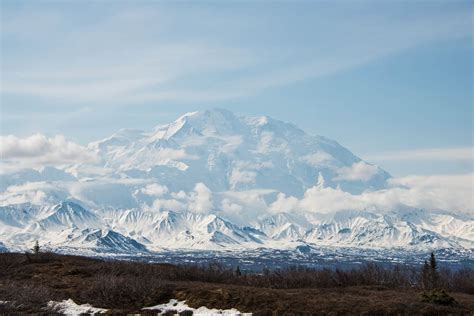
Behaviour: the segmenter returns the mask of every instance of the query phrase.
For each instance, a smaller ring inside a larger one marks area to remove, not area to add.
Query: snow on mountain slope
[[[32,205],[28,203],[11,205],[4,206],[0,206],[0,242],[6,243],[19,244],[22,246],[28,242],[29,233],[26,233],[24,237],[19,239],[19,234],[21,236],[26,227],[32,224],[37,220],[37,216],[40,211],[40,206]]]
[[[356,212],[344,211],[328,216],[324,216],[318,221],[314,221],[315,226],[307,234],[304,239],[309,242],[317,244],[376,247],[384,246],[387,247],[401,247],[412,246],[421,247],[429,245],[435,248],[462,248],[462,245],[433,231],[426,229],[421,225],[416,225],[412,222],[408,221],[397,214],[382,215],[366,212]],[[426,220],[430,220],[431,216],[425,216]]]
[[[222,249],[228,246],[236,246],[242,248],[251,246],[255,247],[260,241],[249,234],[239,227],[215,215],[211,215],[197,214],[190,212],[179,213],[168,211],[157,213],[146,212],[139,210],[129,210],[112,223],[111,227],[145,244],[151,249],[158,250],[162,248]]]
[[[137,174],[146,178],[160,178],[160,182],[173,190],[190,191],[196,183],[202,182],[213,191],[241,190],[246,189],[273,189],[288,194],[301,196],[306,189],[314,185],[319,174],[323,175],[328,186],[341,188],[346,191],[359,192],[368,189],[379,189],[385,187],[389,174],[375,166],[367,165],[373,174],[368,178],[360,178],[340,173],[341,168],[349,168],[362,161],[336,142],[320,136],[310,136],[291,124],[264,117],[251,118],[235,116],[232,112],[223,109],[185,114],[173,123],[157,127],[153,132],[122,131],[106,139],[90,144],[89,148],[102,158],[104,167],[110,167],[130,175]]]
[[[5,227],[9,226],[19,228],[23,227],[30,223],[34,219],[34,215],[38,212],[38,208],[28,203],[24,203],[26,204],[21,204],[4,206],[0,206],[0,222],[2,223],[2,227]]]
[[[285,240],[294,241],[301,240],[305,234],[308,229],[310,229],[311,225],[305,218],[298,217],[294,215],[286,213],[281,213],[263,219],[256,223],[255,228],[262,232],[269,237],[273,239],[280,240]]]
[[[10,249],[30,249],[35,240],[55,249],[83,249],[90,253],[141,253],[171,249],[230,250],[266,248],[299,249],[306,245],[332,247],[425,249],[443,248],[474,249],[474,217],[435,209],[426,210],[411,206],[404,198],[407,189],[400,187],[393,189],[390,174],[378,167],[365,162],[335,141],[321,136],[312,136],[293,125],[267,117],[239,117],[225,110],[186,113],[171,124],[161,125],[150,131],[124,129],[107,138],[91,143],[87,148],[99,159],[86,163],[3,172],[1,176],[0,195],[0,242]]]
[[[90,229],[88,228],[80,231],[75,230],[68,235],[66,241],[59,244],[64,247],[85,249],[101,253],[110,253],[131,254],[144,253],[148,252],[145,246],[133,239],[125,236],[112,230],[106,229]]]
[[[99,217],[92,213],[86,210],[78,204],[71,202],[62,202],[49,209],[47,208],[42,210],[42,218],[33,225],[33,230],[42,230],[50,232],[67,228],[98,228],[103,225]]]
[[[294,249],[301,245],[369,248],[432,249],[440,248],[463,249],[474,249],[474,244],[470,236],[474,223],[474,219],[466,219],[447,213],[441,214],[444,224],[462,223],[459,227],[467,230],[467,235],[457,230],[458,236],[447,233],[443,225],[428,227],[438,220],[440,215],[418,210],[403,211],[386,214],[377,214],[365,211],[342,211],[331,214],[313,214],[305,216],[282,213],[258,220],[253,226],[241,227],[213,214],[198,214],[191,212],[153,211],[136,210],[114,211],[115,217],[104,217],[100,219],[94,214],[71,202],[67,202],[41,210],[39,221],[23,230],[18,230],[7,241],[18,245],[32,243],[36,238],[49,247],[85,249],[102,253],[143,253],[147,251],[158,251],[166,249],[237,250],[261,248]]]

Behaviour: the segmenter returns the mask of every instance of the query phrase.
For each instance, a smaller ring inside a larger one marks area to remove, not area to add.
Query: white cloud
[[[285,212],[292,211],[303,212],[328,213],[341,210],[369,210],[380,212],[395,210],[403,205],[430,210],[440,210],[459,211],[473,214],[474,210],[473,194],[474,190],[474,174],[455,175],[415,176],[391,179],[392,188],[376,191],[368,191],[358,195],[354,195],[341,190],[327,187],[316,186],[309,189],[305,192],[304,197],[298,200],[293,197],[287,197],[280,193],[277,199],[270,207],[271,212]]]
[[[211,99],[216,99],[209,91],[201,90],[196,91],[177,89],[161,88],[167,85],[176,83],[178,79],[204,72],[209,73],[231,71],[236,68],[245,67],[254,62],[252,55],[241,49],[220,47],[209,43],[184,40],[182,43],[168,44],[157,44],[153,42],[146,42],[147,50],[136,50],[130,49],[125,56],[118,54],[104,56],[101,51],[95,53],[92,65],[89,57],[91,53],[85,51],[83,55],[77,52],[67,52],[77,56],[77,63],[83,63],[79,67],[66,64],[61,65],[61,57],[57,57],[58,62],[50,69],[35,68],[23,69],[19,66],[15,71],[5,71],[4,77],[9,78],[1,87],[1,91],[6,94],[17,95],[29,95],[54,101],[65,101],[69,104],[97,102],[116,105],[157,101],[178,100],[193,101]],[[127,63],[130,58],[141,62]],[[124,43],[114,43],[120,46]]]
[[[208,187],[203,183],[197,183],[194,188],[194,192],[191,193],[189,207],[190,210],[197,213],[205,213],[210,212],[213,208],[212,193]]]
[[[226,200],[226,205],[233,204],[240,206],[239,213],[230,208],[222,209],[224,216],[239,224],[247,225],[257,218],[268,216],[268,206],[265,200],[265,196],[276,192],[273,190],[249,190],[245,191],[228,191],[221,194],[223,201]]]
[[[167,211],[171,210],[177,212],[182,211],[186,209],[186,204],[181,201],[173,199],[157,199],[153,202],[152,207],[152,209],[155,210],[163,211]]]
[[[292,196],[288,197],[283,193],[279,193],[276,200],[270,205],[269,210],[274,213],[286,212],[290,212],[295,209],[298,205],[299,201],[297,198],[293,197]]]
[[[171,195],[173,197],[176,199],[178,199],[182,200],[187,198],[187,193],[182,190],[181,190],[177,192],[172,192]]]
[[[153,210],[191,211],[198,213],[221,212],[221,215],[240,225],[247,225],[259,218],[282,212],[302,214],[313,213],[330,213],[342,210],[365,210],[381,213],[398,210],[407,206],[430,210],[443,210],[466,213],[474,215],[474,173],[458,175],[415,176],[391,179],[389,188],[377,191],[368,191],[361,194],[353,194],[329,187],[315,186],[307,190],[301,199],[271,190],[251,190],[247,191],[214,193],[202,183],[197,183],[193,191],[187,192],[182,191],[170,193],[164,186],[137,179],[104,179],[100,181],[84,182],[59,182],[55,183],[37,182],[9,186],[5,191],[0,193],[0,205],[23,203],[45,204],[54,203],[71,198],[77,199],[94,208],[112,206],[117,208],[138,207],[142,205]],[[138,188],[155,199],[135,200],[141,196],[131,194]]]
[[[99,80],[91,82],[87,82],[71,84],[62,82],[38,82],[31,80],[28,82],[15,81],[3,83],[2,90],[6,93],[15,94],[19,95],[28,94],[46,98],[54,98],[62,100],[73,100],[72,104],[78,101],[87,102],[108,101],[112,98],[126,97],[136,90],[155,85],[159,83],[159,79],[121,79]],[[83,92],[88,90],[88,94]]]
[[[40,134],[35,134],[25,138],[19,138],[12,135],[4,136],[0,136],[0,156],[2,160],[26,166],[55,165],[60,165],[85,162],[93,162],[98,158],[84,147],[75,143],[66,140],[64,136],[60,135],[49,138]]]
[[[152,196],[162,196],[169,192],[167,186],[155,183],[147,185],[144,189],[143,187],[140,191],[140,192]]]
[[[362,161],[355,163],[350,167],[342,167],[337,170],[337,176],[333,179],[335,180],[358,181],[367,181],[369,180],[378,173],[378,167],[373,165],[368,164]]]
[[[239,183],[254,183],[256,178],[256,172],[237,169],[233,169],[229,180],[230,184],[232,187],[236,187]]]
[[[0,205],[6,205],[28,203],[39,205],[50,202],[58,202],[61,200],[66,200],[69,196],[69,194],[65,188],[57,185],[53,185],[46,182],[30,182],[20,185],[11,185],[4,191],[0,193]]]
[[[37,205],[42,205],[46,200],[46,192],[39,190],[29,190],[24,192],[6,192],[0,196],[0,203],[4,205],[10,205],[27,203],[31,203]]]
[[[339,210],[352,209],[364,209],[365,203],[359,200],[355,195],[336,189],[318,186],[309,189],[305,192],[304,196],[295,207],[298,211],[307,211],[319,213],[327,213]]]
[[[407,187],[411,195],[405,198],[410,198],[410,202],[415,205],[428,209],[434,209],[459,210],[463,211],[474,212],[474,173],[456,174],[424,176],[410,176],[391,179],[390,181],[394,186],[399,185]]]
[[[420,149],[396,151],[386,152],[364,156],[366,160],[377,161],[474,161],[474,147],[460,147],[456,148],[438,148]]]
[[[236,203],[233,203],[230,199],[226,198],[224,198],[221,202],[221,206],[222,210],[224,213],[237,214],[241,212],[243,208],[242,206]]]

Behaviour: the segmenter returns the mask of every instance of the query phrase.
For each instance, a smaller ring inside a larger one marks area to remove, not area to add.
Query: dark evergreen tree
[[[443,305],[452,305],[456,304],[455,299],[448,294],[447,294],[445,290],[441,288],[440,278],[438,270],[438,267],[434,253],[432,251],[430,258],[429,266],[425,260],[425,264],[423,268],[423,275],[428,274],[429,278],[428,279],[429,286],[427,289],[425,286],[425,290],[430,290],[422,293],[421,297],[422,301],[430,303],[438,304]]]
[[[242,274],[239,266],[237,266],[235,273],[237,277],[240,277]]]
[[[33,248],[33,252],[34,254],[38,254],[40,250],[40,248],[38,240],[37,239]]]
[[[437,268],[437,264],[435,256],[433,252],[431,253],[430,262],[430,277],[431,287],[432,289],[437,288],[438,288],[439,284],[439,277]]]
[[[430,261],[430,266],[433,271],[435,271],[437,268],[437,264],[436,259],[434,253],[435,252],[431,252]]]

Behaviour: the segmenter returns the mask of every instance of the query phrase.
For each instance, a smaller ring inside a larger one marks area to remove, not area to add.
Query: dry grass
[[[444,306],[423,302],[420,296],[419,274],[416,269],[397,267],[388,269],[375,265],[367,265],[359,269],[346,271],[336,270],[318,270],[294,267],[283,270],[267,271],[262,274],[245,273],[240,276],[235,275],[234,270],[224,268],[216,263],[206,266],[187,265],[151,264],[135,262],[107,261],[81,257],[49,254],[31,255],[6,253],[0,255],[0,300],[11,302],[0,306],[0,314],[21,314],[46,312],[44,308],[49,300],[73,299],[78,304],[88,303],[94,306],[111,309],[115,313],[122,314],[139,311],[143,307],[167,302],[172,298],[186,300],[191,307],[206,306],[210,308],[236,308],[244,312],[252,312],[256,315],[322,315],[326,314],[343,315],[357,314],[376,315],[471,315],[474,311],[474,278],[472,270],[453,272],[445,270],[440,273],[442,283],[458,303],[452,306]]]

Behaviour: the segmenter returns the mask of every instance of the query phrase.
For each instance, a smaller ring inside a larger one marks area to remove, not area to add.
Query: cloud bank
[[[296,213],[328,213],[344,210],[367,210],[377,212],[383,212],[412,207],[428,210],[444,210],[474,214],[474,173],[455,175],[413,176],[389,179],[387,189],[375,191],[366,191],[360,194],[352,194],[339,189],[325,186],[323,181],[307,189],[301,199],[272,190],[235,190],[224,192],[212,192],[204,183],[198,182],[190,192],[179,191],[174,192],[156,179],[131,179],[119,174],[112,176],[105,173],[96,179],[71,177],[72,171],[77,172],[77,164],[84,164],[86,169],[94,166],[97,157],[85,147],[67,140],[61,135],[49,138],[43,135],[36,134],[29,137],[1,136],[0,141],[0,152],[3,164],[12,164],[22,168],[52,165],[60,169],[51,168],[44,171],[43,178],[34,177],[21,183],[8,182],[6,177],[2,178],[4,191],[0,193],[0,204],[4,205],[30,202],[35,204],[52,203],[67,199],[75,199],[83,202],[91,208],[104,207],[143,208],[154,211],[189,211],[197,213],[216,212],[237,222],[248,222],[253,219],[283,212]],[[360,161],[350,166],[338,169],[335,179],[347,181],[368,181],[379,171],[377,166]],[[264,166],[259,166],[239,166],[230,173],[231,186],[252,182],[255,178],[255,172],[241,171],[239,167],[255,167],[255,171]],[[183,150],[167,151],[165,157],[176,159],[192,159]],[[302,159],[309,159],[316,164],[331,157],[310,156]]]
[[[64,136],[59,135],[49,138],[40,134],[35,134],[25,138],[19,138],[12,135],[4,136],[0,136],[0,158],[4,161],[26,166],[58,165],[87,162],[94,162],[97,158],[93,153],[89,151],[84,147],[75,143],[66,140]]]
[[[327,214],[343,210],[366,211],[381,213],[404,210],[410,207],[433,211],[447,211],[474,216],[474,203],[472,193],[474,189],[474,173],[458,175],[418,176],[395,178],[390,181],[391,188],[375,191],[367,191],[360,194],[351,194],[337,188],[325,187],[322,183],[306,190],[304,196],[299,198],[270,190],[259,190],[212,192],[204,183],[197,183],[191,192],[178,191],[173,193],[165,186],[149,180],[129,179],[106,179],[89,182],[56,182],[52,184],[45,182],[32,182],[19,185],[12,185],[0,194],[0,205],[24,203],[42,204],[55,203],[68,199],[78,200],[91,209],[104,208],[139,208],[150,212],[165,211],[204,213],[214,213],[229,219],[238,224],[249,224],[254,220],[281,213],[308,215]]]

